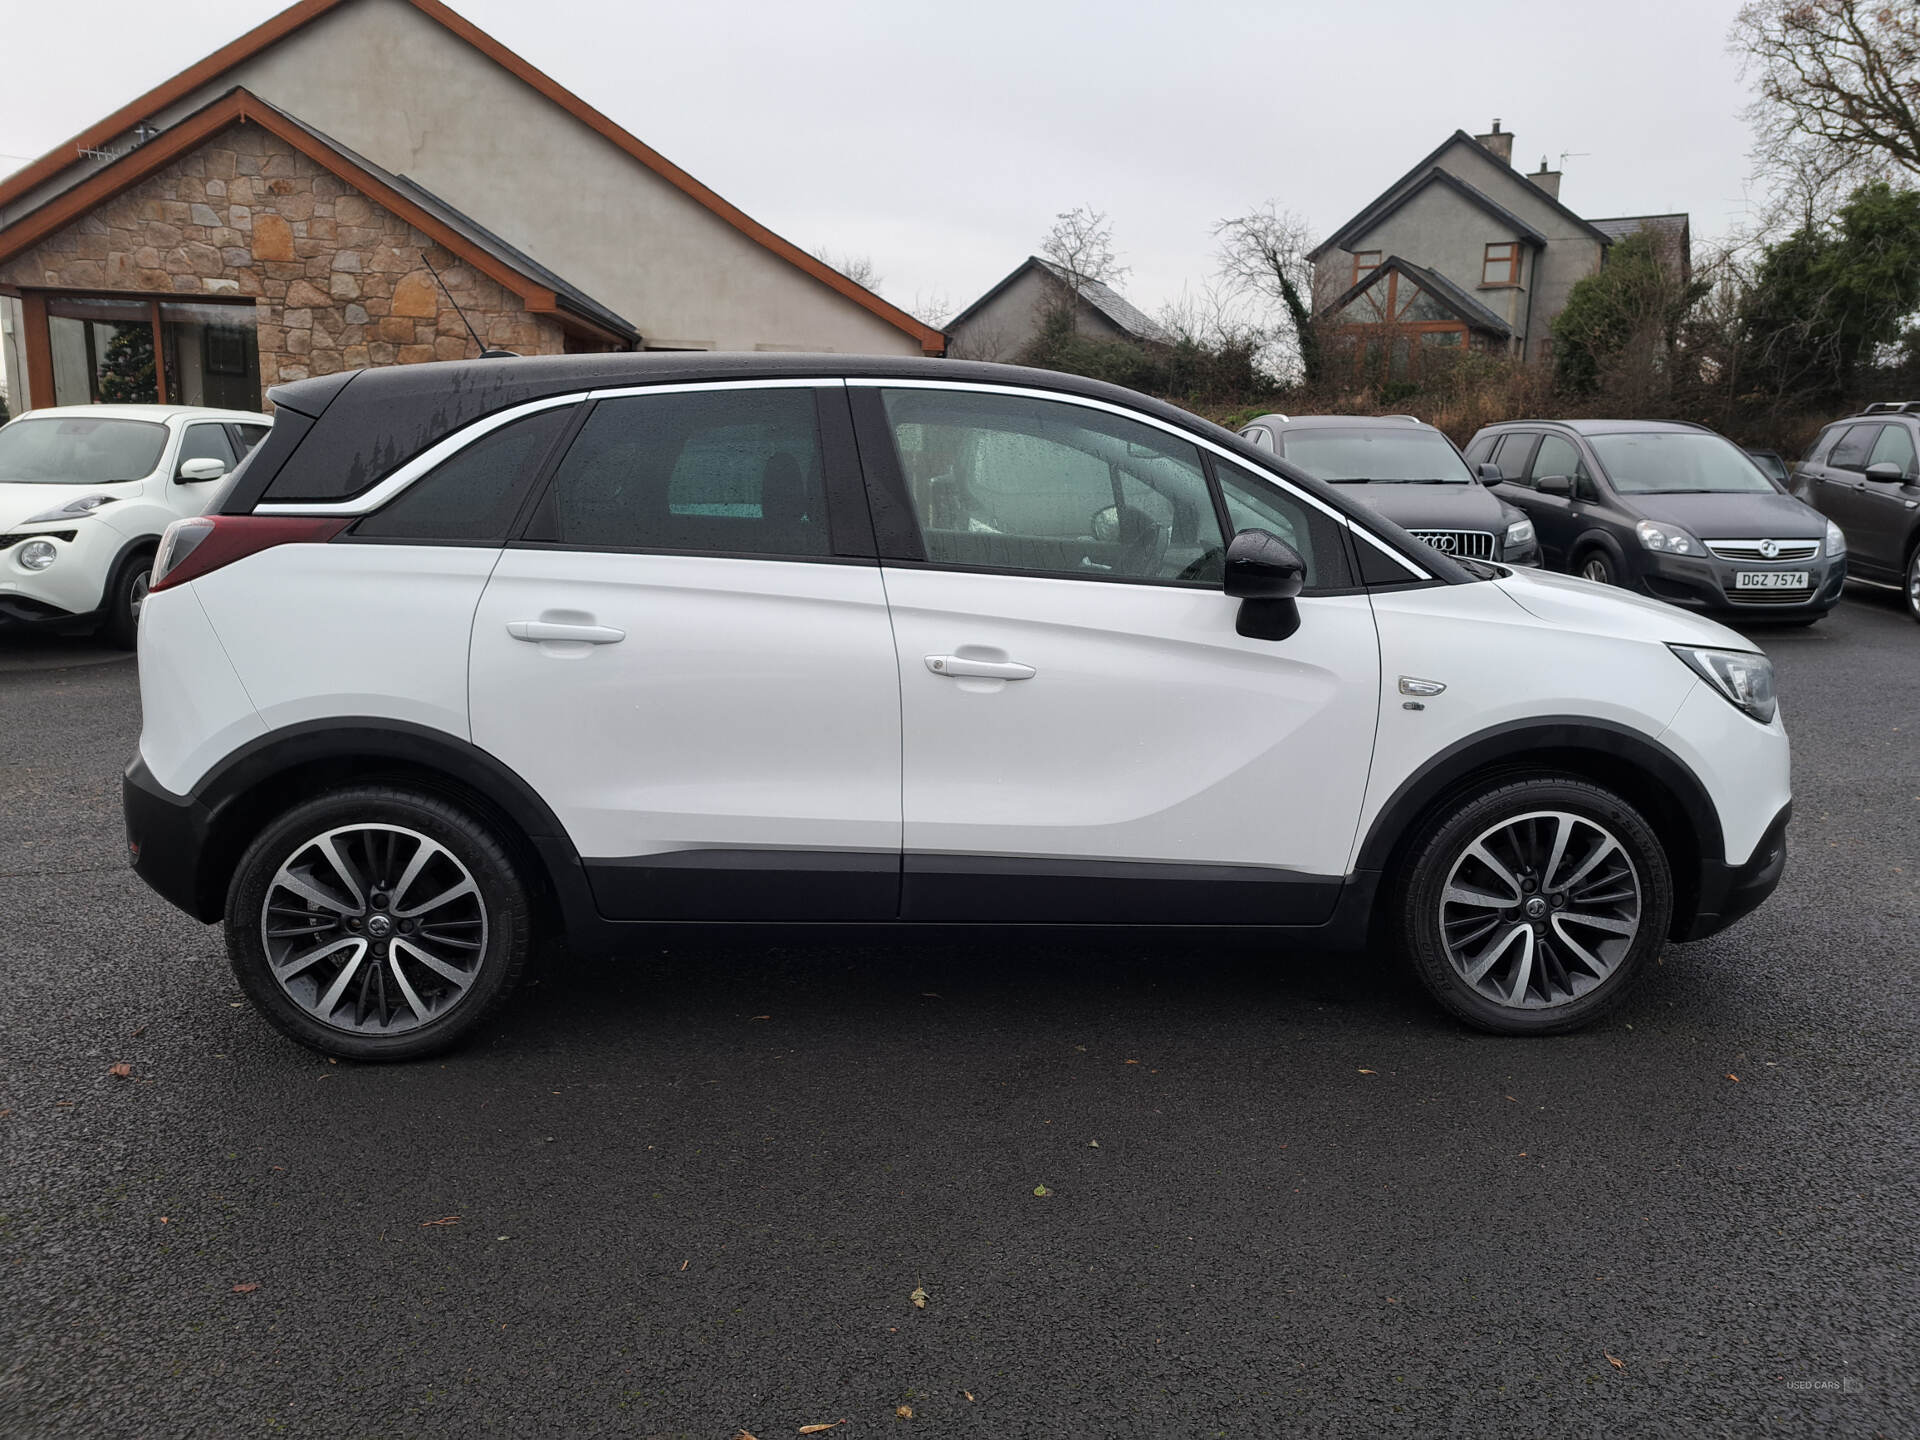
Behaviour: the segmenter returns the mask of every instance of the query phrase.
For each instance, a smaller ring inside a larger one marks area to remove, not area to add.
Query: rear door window
[[[807,558],[832,555],[819,424],[812,387],[779,387],[620,397],[599,401],[562,460],[524,538],[577,548]]]
[[[1884,426],[1876,423],[1855,425],[1847,429],[1836,444],[1827,462],[1831,467],[1857,471],[1863,471]]]

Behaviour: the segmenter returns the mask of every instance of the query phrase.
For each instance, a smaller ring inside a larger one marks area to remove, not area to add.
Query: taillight
[[[218,516],[193,517],[173,522],[163,534],[151,574],[150,593],[182,584],[267,548],[290,543],[326,543],[345,529],[354,517]]]

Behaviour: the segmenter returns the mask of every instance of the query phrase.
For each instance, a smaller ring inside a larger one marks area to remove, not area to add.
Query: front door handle
[[[592,624],[570,623],[537,620],[508,622],[506,629],[514,639],[530,642],[571,642],[593,644],[610,644],[624,641],[627,632],[617,628]]]
[[[930,655],[925,657],[927,668],[934,674],[951,678],[989,678],[1005,680],[1024,680],[1034,676],[1037,672],[1033,666],[1011,661],[992,661],[952,655]]]

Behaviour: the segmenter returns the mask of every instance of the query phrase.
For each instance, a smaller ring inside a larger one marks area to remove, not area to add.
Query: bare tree
[[[1219,244],[1217,263],[1218,274],[1231,290],[1284,310],[1286,332],[1307,384],[1321,379],[1322,363],[1313,317],[1313,266],[1308,257],[1312,238],[1305,221],[1270,200],[1250,213],[1218,222],[1212,230]]]
[[[1129,268],[1120,263],[1112,241],[1111,221],[1108,215],[1085,205],[1060,213],[1042,241],[1042,253],[1067,272],[1060,306],[1070,331],[1077,331],[1081,297],[1088,282],[1115,283],[1129,274]]]
[[[1747,113],[1758,134],[1764,167],[1797,167],[1804,179],[1865,166],[1870,172],[1892,166],[1920,175],[1920,7],[1908,0],[1751,0],[1741,8],[1729,36],[1729,47],[1743,59],[1743,72],[1757,77],[1758,97]]]
[[[847,254],[838,256],[822,247],[814,252],[818,259],[867,290],[878,294],[883,281],[871,256]]]

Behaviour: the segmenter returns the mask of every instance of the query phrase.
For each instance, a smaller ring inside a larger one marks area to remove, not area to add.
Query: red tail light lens
[[[356,517],[219,516],[194,517],[174,522],[162,535],[151,576],[150,593],[183,584],[267,548],[290,543],[325,543],[339,534]]]

